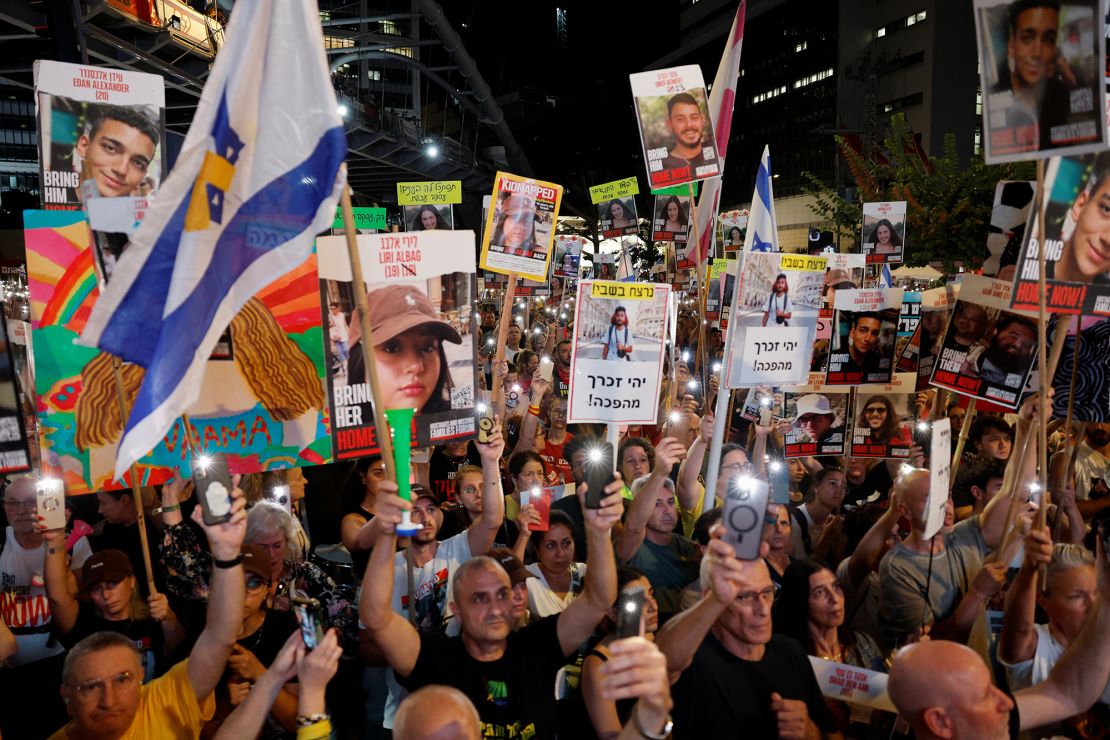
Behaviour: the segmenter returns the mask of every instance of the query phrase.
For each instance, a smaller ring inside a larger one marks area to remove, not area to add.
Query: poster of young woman
[[[538,281],[546,281],[554,240],[554,231],[563,192],[561,185],[526,178],[498,171],[495,177],[491,206],[488,211],[483,234],[480,268],[504,274],[515,273],[519,276]]]
[[[580,272],[582,249],[588,243],[592,243],[584,237],[573,235],[558,235],[555,240],[555,252],[553,270],[553,276],[571,279],[578,279]]]
[[[835,313],[832,326],[830,351],[825,382],[830,385],[858,385],[862,383],[889,383],[893,374],[898,320],[903,292],[901,288],[885,289],[843,290],[837,291],[834,305]]]
[[[636,205],[634,197],[614,198],[597,204],[600,231],[603,238],[614,238],[626,235],[634,235],[639,233]]]
[[[732,210],[719,214],[718,221],[720,228],[720,234],[719,243],[723,245],[724,253],[739,251],[743,247],[745,235],[744,231],[747,227],[749,212],[745,210]]]
[[[568,417],[570,423],[655,423],[664,355],[670,285],[586,280],[580,283],[575,308],[575,335],[572,348]]]
[[[654,213],[652,237],[652,241],[668,241],[686,244],[690,227],[691,198],[687,196],[669,195],[671,196],[656,196]]]
[[[1095,154],[1050,159],[1047,163],[1044,186],[1046,195],[1045,246],[1046,310],[1051,313],[1110,316],[1110,245],[1105,238],[1107,205],[1110,201],[1110,152],[1103,151]],[[1015,269],[1012,308],[1037,311],[1040,295],[1037,214],[1033,213],[1025,233],[1025,240]]]
[[[913,444],[913,389],[916,379],[913,374],[904,373],[893,376],[891,383],[858,386],[856,394],[851,431],[851,440],[848,454],[852,457],[891,458],[908,458]]]
[[[784,435],[784,453],[787,458],[821,455],[840,455],[844,453],[849,412],[849,389],[817,386],[793,386],[784,394],[785,404],[785,418],[792,423]]]
[[[93,197],[154,196],[166,170],[165,149],[165,91],[163,78],[159,75],[38,59],[34,65],[42,204],[44,209],[80,210],[87,194]]]
[[[473,231],[432,231],[358,236],[374,345],[373,355],[384,409],[415,408],[412,444],[417,448],[470,437],[475,433],[476,362],[473,317],[475,265]],[[343,237],[321,237],[317,240],[321,303],[328,320],[330,341],[326,343],[328,389],[335,460],[350,459],[376,452],[379,447],[372,406],[373,401],[362,349],[361,330],[346,243]]]
[[[1036,360],[1038,332],[1034,316],[1018,311],[1010,311],[1011,283],[967,274],[961,282],[959,293],[932,373],[931,384],[969,396],[984,399],[1010,409],[1017,409]]]
[[[404,230],[410,232],[415,232],[429,230],[453,230],[453,209],[451,205],[442,205],[424,204],[424,205],[403,206]]]
[[[630,74],[630,80],[650,188],[656,189],[679,185],[721,175],[721,170],[715,147],[715,139],[707,102],[708,97],[700,67],[695,64],[680,67]]]
[[[903,254],[906,235],[906,201],[892,202],[864,203],[863,208],[863,225],[862,242],[867,264],[882,263],[894,264],[903,262]]]

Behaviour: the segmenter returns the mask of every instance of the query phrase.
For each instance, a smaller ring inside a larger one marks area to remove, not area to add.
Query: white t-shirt
[[[51,639],[50,626],[52,619],[43,579],[45,553],[43,545],[30,549],[23,548],[16,540],[13,529],[9,525],[5,532],[6,542],[0,557],[0,617],[14,633],[20,650],[7,660],[10,666],[24,665],[62,653],[64,648],[55,641],[53,645],[48,645]],[[85,536],[75,542],[72,552],[71,568],[78,571],[92,552]],[[19,634],[26,629],[27,634]]]
[[[611,360],[622,359],[618,357],[618,344],[628,346],[631,342],[631,333],[627,324],[621,327],[610,324],[605,333],[605,341],[608,347],[607,359]]]
[[[1076,481],[1076,499],[1081,500],[1090,500],[1091,479],[1101,479],[1110,481],[1110,465],[1105,457],[1099,452],[1090,447],[1085,441],[1079,444],[1079,454],[1077,455],[1075,475]]]
[[[1035,624],[1034,628],[1037,636],[1037,645],[1033,658],[1019,663],[1009,664],[999,659],[1000,663],[1006,668],[1011,691],[1015,692],[1044,681],[1060,658],[1065,650],[1051,635],[1048,624]],[[1098,701],[1110,704],[1110,683],[1108,683]]]
[[[526,581],[528,591],[529,609],[534,619],[541,618],[561,613],[578,597],[584,587],[584,581],[586,573],[586,563],[577,562],[571,564],[572,577],[571,590],[567,593],[565,598],[560,598],[551,588],[546,580],[538,563],[527,564],[526,569],[536,577]]]

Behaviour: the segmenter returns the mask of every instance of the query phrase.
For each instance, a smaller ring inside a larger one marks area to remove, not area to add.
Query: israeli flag
[[[236,3],[224,46],[218,54],[176,164],[117,265],[112,278],[95,305],[79,344],[99,348],[147,370],[125,428],[116,459],[116,476],[121,479],[131,464],[146,455],[197,399],[205,363],[230,320],[255,293],[308,259],[315,235],[330,226],[345,177],[346,140],[326,61],[316,1],[251,0]]]
[[[756,178],[755,188],[751,205],[748,226],[746,234],[744,251],[775,252],[780,251],[777,234],[777,222],[774,209],[772,179],[769,151],[769,147],[765,146]]]
[[[878,286],[880,288],[894,288],[894,283],[890,268],[888,263],[884,263],[881,268],[879,275]]]

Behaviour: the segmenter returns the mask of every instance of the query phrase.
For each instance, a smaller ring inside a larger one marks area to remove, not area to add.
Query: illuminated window
[[[882,27],[876,30],[876,38],[881,38],[885,36],[886,34],[886,27]]]

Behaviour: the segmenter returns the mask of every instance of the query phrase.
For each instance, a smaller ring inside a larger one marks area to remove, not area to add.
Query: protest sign
[[[558,277],[577,279],[580,273],[580,268],[582,249],[590,241],[583,237],[572,235],[557,235],[555,242],[555,248],[553,276]]]
[[[677,271],[694,271],[697,267],[697,244],[675,243],[673,249],[675,256]],[[684,279],[687,281],[691,278],[687,275]]]
[[[722,283],[728,267],[728,261],[723,259],[714,259],[709,267],[704,318],[711,321],[720,320],[722,299]]]
[[[861,254],[826,253],[822,255],[826,261],[826,271],[824,277],[819,316],[823,318],[833,318],[833,300],[836,290],[844,289],[848,290],[862,288],[864,283],[865,267],[865,257]]]
[[[164,79],[159,75],[36,59],[34,66],[42,204],[45,209],[82,209],[82,202],[96,197],[155,196],[166,169],[165,148],[165,98]]]
[[[732,311],[732,303],[736,293],[735,284],[738,277],[738,267],[739,261],[734,259],[726,259],[720,279],[720,327],[722,331],[727,330]]]
[[[32,466],[29,448],[27,428],[24,423],[24,414],[21,406],[19,388],[17,382],[17,369],[13,355],[13,339],[9,337],[10,330],[25,322],[8,320],[4,311],[0,311],[0,473],[5,474],[30,470]]]
[[[721,175],[721,169],[717,154],[712,122],[708,110],[706,89],[700,68],[695,64],[680,67],[630,74],[630,80],[650,188],[661,188],[679,185]]]
[[[1021,251],[1030,214],[1034,201],[1036,181],[1000,181],[996,187],[987,240],[988,256],[981,268],[984,276],[1005,279],[1010,278]]]
[[[652,237],[653,241],[670,241],[678,243],[685,243],[688,239],[688,234],[690,227],[690,212],[692,199],[688,196],[673,196],[656,196],[655,203]]]
[[[737,305],[732,308],[735,324],[729,329],[734,333],[731,356],[727,359],[726,386],[732,388],[761,384],[787,385],[807,382],[825,264],[823,259],[800,255],[768,252],[746,254]]]
[[[589,187],[591,203],[598,205],[613,199],[628,199],[639,193],[637,177],[633,176],[620,180]]]
[[[626,283],[589,280],[580,282],[576,304],[575,325],[576,329],[572,351],[568,422],[629,423],[654,423],[659,396],[670,285]]]
[[[893,373],[897,323],[903,292],[901,288],[861,290],[838,290],[835,295],[835,311],[830,340],[830,349],[825,382],[830,385],[858,385],[862,383],[889,383]]]
[[[822,694],[829,699],[854,703],[893,713],[898,712],[887,692],[887,673],[869,670],[850,665],[829,661],[813,656],[808,657]]]
[[[462,203],[462,181],[429,181],[425,182],[397,182],[398,206],[443,205],[458,204]]]
[[[358,233],[372,233],[386,230],[388,226],[386,209],[377,207],[355,207],[351,209],[355,227]],[[337,208],[332,226],[334,230],[342,231],[344,227],[342,210]]]
[[[275,468],[330,462],[332,451],[328,434],[316,258],[312,258],[255,295],[232,321],[230,331],[235,347],[229,360],[209,359],[196,405],[189,409],[189,436],[196,447],[226,454],[232,472],[251,473]],[[35,368],[43,474],[64,479],[71,494],[124,488],[128,484],[113,480],[116,452],[122,430],[111,357],[95,349],[74,345],[99,294],[88,227],[81,212],[25,211],[25,221]],[[137,463],[140,485],[160,484],[172,476],[174,467],[188,465],[188,450],[183,423],[176,423],[153,451]],[[142,367],[123,365],[124,388],[133,394],[143,379]]]
[[[614,238],[626,235],[639,234],[639,229],[635,199],[631,197],[626,198],[614,198],[597,205],[598,211],[599,228],[603,238]]]
[[[376,368],[383,409],[416,408],[411,445],[419,448],[472,436],[475,430],[476,364],[474,332],[469,329],[474,298],[474,233],[467,231],[426,231],[422,232],[357,236],[373,333]],[[328,321],[327,374],[335,460],[351,459],[376,452],[379,446],[372,405],[373,400],[362,351],[361,332],[346,243],[342,237],[321,237],[316,241],[320,265],[319,296]]]
[[[427,204],[418,206],[407,206],[403,207],[404,231],[415,232],[427,230],[450,230],[454,228],[453,209],[450,205],[433,205]]]
[[[1076,154],[1093,151],[1106,146],[1106,98],[1104,82],[1105,49],[1103,4],[1095,0],[1075,0],[1054,6],[1030,6],[1015,10],[1013,0],[973,0],[983,99],[983,145],[985,161],[990,164],[1027,159]],[[1026,37],[1038,39],[1036,43],[1024,41]]]
[[[1010,409],[1017,408],[1036,360],[1037,330],[1035,319],[1031,315],[1009,310],[1012,286],[1006,282],[969,275],[963,279],[930,381],[932,385],[952,390],[963,395],[988,400]]]
[[[808,386],[798,385],[785,390],[785,418],[791,422],[791,426],[784,435],[784,451],[787,458],[821,455],[840,455],[844,453],[846,440],[845,432],[849,414],[849,388],[839,387]]]
[[[859,385],[856,392],[849,455],[853,457],[894,458],[908,458],[913,441],[913,399],[916,376],[904,372],[894,376],[891,383]]]
[[[915,334],[920,320],[921,300],[921,291],[908,291],[903,292],[903,299],[898,324],[895,355],[899,360],[904,356],[905,350],[911,339]]]
[[[481,253],[480,268],[504,274],[514,274],[538,281],[546,281],[554,236],[554,229],[563,192],[563,186],[499,172],[495,176],[491,206],[486,217]]]
[[[1107,204],[1110,200],[1110,151],[1096,154],[1050,159],[1047,164],[1044,185],[1047,201],[1045,205],[1045,249],[1046,311],[1053,313],[1110,316],[1110,245],[1104,237]],[[1037,310],[1040,297],[1038,243],[1038,214],[1031,217],[1015,272],[1012,299],[1012,308]]]
[[[906,201],[897,202],[863,203],[863,221],[862,244],[867,264],[880,263],[902,263],[906,234]]]
[[[616,280],[616,275],[617,253],[613,252],[597,252],[593,256],[594,269],[592,273],[592,278],[600,280]]]
[[[951,420],[944,417],[930,424],[930,477],[929,494],[926,511],[926,524],[924,534],[925,539],[931,538],[943,528],[947,512],[950,473],[951,469],[952,441]]]
[[[769,423],[775,419],[782,419],[785,413],[782,392],[770,386],[755,386],[749,389],[739,412],[740,417],[756,423],[761,423],[765,421]]]
[[[923,391],[929,388],[929,381],[958,291],[957,286],[947,286],[925,291],[920,294],[920,318],[911,338],[899,356],[897,367],[897,372],[911,372],[917,375],[916,391]]]
[[[747,227],[749,214],[748,210],[733,210],[719,214],[718,221],[720,228],[720,236],[719,243],[723,244],[723,249],[725,253],[738,251],[744,246],[744,231]]]

